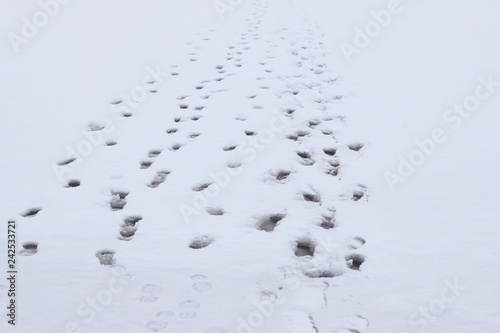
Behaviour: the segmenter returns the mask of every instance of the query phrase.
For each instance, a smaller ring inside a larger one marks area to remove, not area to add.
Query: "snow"
[[[23,16],[30,20],[42,10],[39,2],[1,3],[0,14],[2,79],[0,83],[1,162],[0,220],[6,221],[0,232],[0,248],[7,249],[7,220],[17,220],[18,270],[16,327],[1,319],[1,332],[202,332],[206,333],[277,332],[497,332],[500,325],[498,274],[499,246],[497,153],[500,147],[497,133],[500,71],[500,50],[494,43],[498,29],[497,4],[491,1],[465,2],[374,1],[366,3],[343,0],[149,1],[138,3],[61,1],[56,14],[15,52],[7,34],[22,34]],[[376,24],[382,10],[388,21],[361,46],[356,45],[356,33]],[[0,283],[0,303],[7,314],[7,280]],[[345,44],[358,49],[346,57]]]

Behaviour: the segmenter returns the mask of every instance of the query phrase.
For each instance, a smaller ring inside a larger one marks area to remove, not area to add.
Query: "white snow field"
[[[191,333],[335,333],[500,332],[499,158],[500,87],[499,4],[494,1],[423,1],[271,0],[95,1],[30,0],[0,2],[1,62],[0,99],[1,166],[0,217],[1,279],[0,284],[1,332],[88,333],[186,332]],[[7,221],[16,221],[16,272],[8,274],[9,247],[13,238]],[[15,274],[15,286],[7,279]]]

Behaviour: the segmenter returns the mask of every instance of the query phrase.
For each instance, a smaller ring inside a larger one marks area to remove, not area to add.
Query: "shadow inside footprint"
[[[208,182],[206,183],[202,183],[193,187],[192,190],[196,192],[200,192],[206,189],[211,185],[213,184],[212,182]]]
[[[162,150],[160,149],[153,149],[149,151],[148,156],[150,158],[155,158],[162,153]]]
[[[218,207],[206,207],[205,209],[208,214],[215,216],[220,216],[224,215],[225,211],[222,208]]]
[[[116,194],[113,194],[113,198],[112,199],[109,203],[110,207],[113,211],[120,210],[122,210],[127,203],[124,196],[122,199],[122,197]]]
[[[294,252],[297,257],[308,256],[313,256],[315,251],[315,247],[316,247],[314,243],[311,239],[307,238],[303,238],[296,241],[296,247],[294,251]]]
[[[77,159],[75,158],[69,158],[58,162],[57,165],[60,166],[65,166],[75,161]]]
[[[277,213],[279,214],[271,214],[265,215],[259,218],[258,217],[257,225],[257,229],[264,231],[269,232],[273,231],[278,225],[279,222],[285,217],[286,217],[286,214],[282,213]]]
[[[26,242],[22,244],[23,248],[23,249],[18,252],[19,255],[26,256],[30,256],[36,254],[38,251],[38,243],[36,242]]]
[[[359,254],[353,254],[346,256],[346,261],[347,265],[350,269],[359,271],[360,270],[360,266],[364,263],[365,259],[365,257]]]
[[[101,265],[103,265],[110,266],[115,264],[116,262],[114,258],[113,258],[115,254],[115,251],[107,249],[102,250],[98,251],[97,251],[95,255],[99,260]]]
[[[68,188],[70,188],[79,187],[81,183],[79,180],[73,179],[71,180],[69,180],[66,186]]]
[[[325,229],[331,229],[335,227],[335,219],[334,215],[323,215],[322,217],[320,226]]]
[[[316,203],[321,203],[321,198],[319,194],[309,193],[303,193],[303,197],[305,201]]]
[[[301,162],[302,165],[309,166],[313,165],[315,162],[313,158],[312,159],[312,154],[308,152],[303,151],[301,152],[297,152],[297,155],[302,159]]]
[[[134,236],[137,231],[137,227],[133,226],[125,225],[121,226],[120,235],[119,239],[122,240],[129,241]]]
[[[140,168],[143,169],[148,169],[153,163],[153,161],[149,160],[145,161],[141,161],[140,164]]]
[[[324,153],[330,156],[334,156],[336,154],[337,150],[336,148],[327,148],[323,149]]]
[[[192,249],[201,249],[206,247],[213,243],[214,240],[210,237],[206,235],[195,238],[195,239],[192,240],[189,246]]]
[[[167,170],[161,170],[160,172],[159,170],[153,179],[148,186],[152,188],[156,188],[160,185],[165,181],[167,177],[171,172]]]
[[[232,151],[238,146],[236,145],[228,145],[221,148],[223,149],[221,150],[226,151]]]
[[[20,214],[23,217],[33,217],[37,215],[37,214],[43,209],[39,207],[36,207],[29,209],[25,211]]]
[[[168,134],[172,134],[177,132],[179,130],[176,128],[170,128],[172,129],[167,129],[166,132]]]

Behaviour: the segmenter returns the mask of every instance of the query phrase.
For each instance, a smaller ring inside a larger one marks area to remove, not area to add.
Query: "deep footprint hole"
[[[27,210],[20,214],[23,217],[32,217],[37,215],[37,214],[43,209],[39,207],[35,207]]]
[[[79,187],[81,184],[80,180],[72,179],[74,180],[69,180],[66,187],[70,188]]]
[[[315,248],[316,246],[313,241],[309,238],[303,238],[296,241],[296,244],[294,252],[297,257],[309,256],[313,256],[315,252]]]
[[[357,254],[353,254],[346,256],[346,261],[347,265],[350,269],[359,271],[361,266],[364,262],[365,261],[365,257],[363,255]]]
[[[206,247],[213,243],[214,240],[209,236],[203,235],[205,236],[198,237],[192,240],[190,243],[189,247],[192,249],[201,249]]]
[[[281,220],[286,217],[286,214],[282,213],[277,213],[279,214],[271,214],[265,215],[259,218],[258,217],[257,225],[257,229],[268,232],[274,231],[274,230],[278,225]]]

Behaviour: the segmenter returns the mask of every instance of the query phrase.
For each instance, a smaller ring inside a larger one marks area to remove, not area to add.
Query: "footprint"
[[[325,173],[334,176],[338,176],[338,174],[340,170],[340,165],[339,161],[335,160],[331,161],[328,161],[329,165],[330,165],[325,171]]]
[[[303,195],[304,200],[310,202],[317,203],[321,204],[321,196],[317,193],[304,192]]]
[[[365,258],[363,255],[359,254],[350,254],[345,257],[347,266],[350,268],[350,269],[359,271],[360,270],[360,266],[364,263],[365,259]]]
[[[62,160],[57,163],[58,166],[65,166],[75,161],[77,159],[75,158],[69,158]]]
[[[331,156],[335,156],[335,155],[337,151],[337,149],[335,148],[327,148],[323,149],[323,152],[327,155]]]
[[[73,179],[68,181],[66,187],[69,188],[79,187],[81,183],[80,180]]]
[[[363,246],[366,242],[362,237],[355,237],[353,238],[354,244],[350,244],[347,248],[350,250],[354,250],[358,249]]]
[[[242,166],[242,164],[243,163],[234,161],[232,162],[228,162],[226,166],[229,168],[238,168]]]
[[[150,158],[155,158],[161,154],[162,153],[162,149],[153,149],[149,151],[148,156]]]
[[[149,160],[145,161],[141,161],[140,164],[140,168],[143,169],[148,169],[153,163],[153,161]]]
[[[321,123],[319,120],[309,120],[308,122],[308,126],[311,128],[313,128],[317,126]]]
[[[177,132],[179,130],[176,128],[170,128],[172,129],[167,129],[166,132],[168,134],[173,134]]]
[[[303,151],[296,152],[298,153],[296,154],[302,159],[301,164],[306,166],[310,166],[314,164],[315,162],[313,158],[311,153]]]
[[[138,215],[132,215],[134,216],[129,216],[125,218],[124,219],[124,225],[128,226],[132,226],[132,227],[136,225],[136,223],[137,223],[143,219],[142,216]]]
[[[115,252],[114,250],[104,249],[103,250],[97,251],[95,255],[99,260],[101,265],[103,265],[110,266],[115,265],[116,261],[114,258]]]
[[[305,237],[300,239],[295,242],[296,243],[295,247],[294,252],[297,257],[309,256],[313,256],[315,252],[315,248],[316,246],[314,242],[308,237]]]
[[[207,183],[202,183],[193,187],[192,190],[196,192],[200,192],[204,190],[209,187],[209,186],[213,184],[212,182],[205,182]]]
[[[365,186],[361,184],[357,184],[358,186],[358,188],[354,190],[353,191],[352,196],[352,200],[354,201],[358,201],[364,198],[365,201],[369,199],[367,197],[365,194],[367,190],[366,186]]]
[[[37,207],[33,207],[35,208],[31,208],[25,211],[20,214],[23,217],[33,217],[37,215],[42,209],[43,208]]]
[[[38,251],[38,243],[36,242],[26,242],[22,244],[23,248],[18,253],[19,255],[24,256],[30,256],[36,254]]]
[[[212,237],[206,235],[195,238],[191,241],[189,247],[192,249],[201,249],[206,247],[213,243],[213,241],[214,241]]]
[[[160,185],[165,181],[167,177],[171,172],[167,170],[159,170],[156,175],[150,183],[149,185],[148,183],[148,187],[155,188],[156,188]]]
[[[112,140],[109,140],[105,142],[105,145],[108,146],[113,146],[117,145],[117,142]]]
[[[112,210],[114,211],[123,209],[127,202],[126,203],[126,198],[129,194],[129,192],[119,191],[111,191],[112,196],[112,200],[109,203]]]
[[[326,215],[327,214],[322,215],[321,222],[320,226],[325,229],[331,229],[335,227],[335,216],[333,212],[332,214]]]
[[[176,143],[174,144],[170,147],[171,152],[172,151],[176,151],[180,149],[180,148],[184,145],[180,143]]]
[[[218,207],[206,207],[205,209],[208,214],[215,216],[220,216],[224,215],[225,211],[222,208]]]
[[[237,145],[229,145],[222,147],[222,150],[225,151],[234,151],[232,150],[236,149]]]
[[[188,133],[188,138],[196,138],[202,134],[200,133],[190,133],[189,135]]]
[[[137,227],[128,225],[123,225],[120,230],[120,237],[118,237],[118,239],[126,241],[130,241],[137,231]]]
[[[192,287],[193,289],[199,292],[206,292],[212,289],[212,284],[206,281],[205,282],[206,276],[198,274],[199,275],[195,275],[191,276],[191,280],[196,281],[192,283]]]
[[[354,142],[356,143],[353,143],[346,146],[351,150],[358,152],[359,151],[364,147],[364,144],[359,142]]]
[[[281,184],[283,184],[287,182],[287,180],[291,173],[292,172],[287,170],[281,169],[277,169],[279,170],[272,170],[268,172],[272,179]]]
[[[104,129],[106,127],[103,125],[99,124],[95,122],[91,122],[87,127],[88,131],[99,131]]]
[[[295,108],[286,108],[284,109],[283,110],[283,111],[286,115],[290,117],[293,116],[293,115],[296,110]],[[308,135],[307,133],[306,135]]]
[[[140,299],[141,302],[149,303],[157,301],[159,294],[161,294],[162,290],[163,289],[159,286],[154,284],[146,284],[146,285],[142,287],[141,291],[143,295]]]
[[[276,214],[268,214],[257,218],[257,223],[256,225],[258,230],[260,230],[268,232],[274,231],[274,230],[278,225],[281,220],[286,217],[286,214],[282,213],[278,213]]]
[[[244,131],[247,136],[255,136],[256,134],[256,132],[254,131],[246,130]]]
[[[143,219],[140,215],[134,215],[136,216],[131,216],[124,218],[124,222],[121,226],[120,233],[120,237],[117,238],[121,240],[127,241],[131,240],[137,231],[137,227],[136,224]]]

